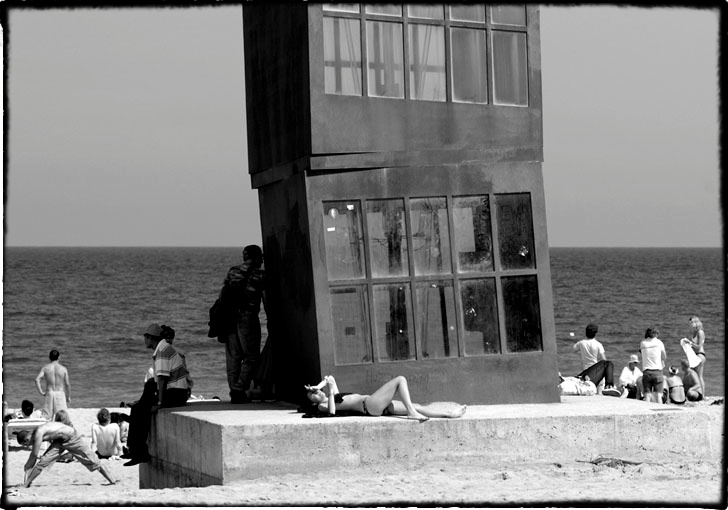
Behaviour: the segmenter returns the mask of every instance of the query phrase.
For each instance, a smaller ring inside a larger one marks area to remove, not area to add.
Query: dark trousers
[[[585,376],[589,376],[590,382],[593,382],[597,387],[603,378],[606,386],[614,386],[613,373],[614,368],[613,366],[613,362],[606,360],[601,360],[578,374],[577,377],[583,378]]]
[[[127,439],[127,446],[131,457],[140,459],[149,457],[149,453],[147,443],[152,417],[152,408],[157,402],[157,387],[156,382],[153,378],[146,381],[142,395],[138,401],[131,406],[129,417],[129,427]]]
[[[236,396],[242,397],[252,381],[260,354],[261,336],[261,328],[257,311],[244,311],[238,313],[236,331],[229,334],[226,343],[226,368],[231,397]]]

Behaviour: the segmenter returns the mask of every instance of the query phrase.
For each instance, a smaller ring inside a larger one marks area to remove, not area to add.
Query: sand
[[[498,464],[480,456],[461,460],[423,463],[390,463],[379,465],[366,465],[347,470],[273,476],[228,485],[199,488],[139,489],[139,467],[123,467],[123,461],[103,460],[119,483],[111,486],[99,473],[89,472],[78,462],[58,463],[38,477],[30,488],[22,487],[23,467],[29,452],[11,439],[8,454],[4,461],[4,506],[45,506],[49,505],[102,506],[126,505],[149,506],[280,506],[301,505],[371,506],[418,505],[471,506],[509,505],[524,506],[545,504],[601,506],[605,504],[665,507],[683,505],[700,507],[720,505],[723,492],[722,467],[721,459],[703,459],[670,452],[657,455],[642,451],[633,452],[622,459],[638,460],[639,464],[594,464],[594,459],[561,457],[557,454],[548,462]],[[89,441],[91,424],[95,422],[96,409],[70,409],[71,417],[78,431]],[[723,416],[723,405],[710,405],[721,398],[697,404]],[[110,411],[129,411],[110,407]]]

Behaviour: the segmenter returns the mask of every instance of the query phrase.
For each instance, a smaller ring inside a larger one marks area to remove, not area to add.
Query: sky
[[[241,6],[224,5],[213,7],[138,9],[10,10],[6,29],[9,42],[5,87],[7,126],[5,134],[5,246],[237,246],[261,242],[258,200],[248,175]],[[555,247],[718,247],[722,245],[722,216],[719,199],[718,11],[677,8],[644,8],[606,6],[540,7],[544,146],[543,168],[549,245]]]

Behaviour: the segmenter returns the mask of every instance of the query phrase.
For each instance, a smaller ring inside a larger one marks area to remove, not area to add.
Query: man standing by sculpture
[[[71,402],[70,390],[71,388],[67,369],[59,363],[59,351],[52,349],[49,354],[49,360],[51,361],[42,368],[35,380],[36,386],[40,394],[45,397],[44,409],[48,417],[54,417],[57,411],[67,409],[67,405]],[[41,381],[45,381],[45,391],[43,390]]]
[[[231,403],[238,404],[251,402],[247,392],[254,377],[260,353],[261,331],[259,316],[261,302],[265,305],[263,253],[258,245],[247,245],[243,251],[243,263],[229,269],[220,294],[215,328],[219,340],[224,341],[226,350],[226,367]]]

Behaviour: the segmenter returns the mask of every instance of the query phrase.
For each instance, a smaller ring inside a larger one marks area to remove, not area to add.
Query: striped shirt
[[[163,376],[168,378],[167,384],[166,388],[177,388],[186,389],[189,387],[187,379],[188,373],[184,356],[175,349],[173,345],[169,343],[162,339],[153,353],[154,371],[156,376]]]

